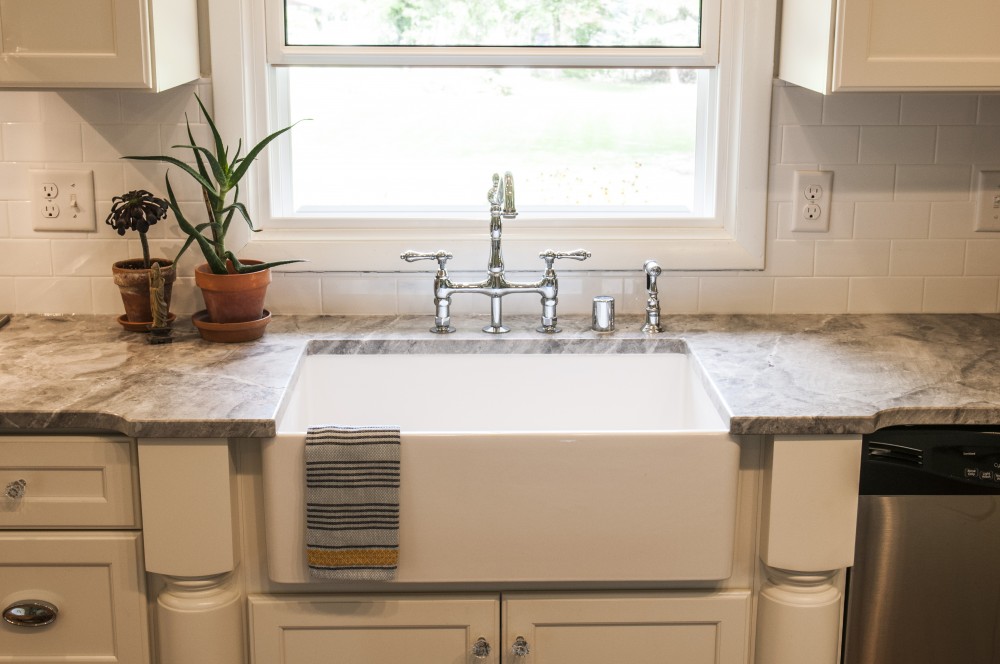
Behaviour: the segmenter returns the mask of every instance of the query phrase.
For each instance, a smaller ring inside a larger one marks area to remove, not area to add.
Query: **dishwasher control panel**
[[[951,485],[956,493],[1000,493],[1000,431],[960,428],[903,427],[883,430],[864,436],[862,472],[862,493],[878,493],[873,487],[882,484],[890,488],[882,491],[906,491],[919,494],[945,490]]]

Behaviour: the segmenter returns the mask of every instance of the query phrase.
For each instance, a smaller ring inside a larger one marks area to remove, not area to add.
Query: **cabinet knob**
[[[491,647],[488,641],[483,637],[479,637],[473,645],[471,649],[471,654],[478,659],[485,659],[490,655]]]
[[[20,500],[25,495],[27,483],[24,479],[18,479],[7,484],[4,489],[4,495],[11,500]]]
[[[511,654],[515,657],[524,657],[528,655],[530,651],[528,643],[522,636],[517,636],[511,647]]]
[[[53,604],[40,600],[25,600],[9,605],[3,612],[3,617],[6,622],[17,627],[40,627],[51,624],[55,621],[58,615],[58,608]]]

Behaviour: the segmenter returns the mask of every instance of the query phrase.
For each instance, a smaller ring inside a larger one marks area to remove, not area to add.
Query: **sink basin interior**
[[[696,363],[686,353],[610,354],[573,353],[543,354],[416,353],[412,354],[322,354],[306,355],[277,427],[280,432],[304,431],[309,425],[397,425],[405,432],[547,432],[724,430],[728,428]]]

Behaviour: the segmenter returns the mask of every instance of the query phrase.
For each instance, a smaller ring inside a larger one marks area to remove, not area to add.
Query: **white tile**
[[[890,255],[890,276],[931,276],[962,275],[964,271],[966,242],[962,240],[893,240]]]
[[[1000,238],[996,239],[979,239],[967,241],[966,254],[965,275],[986,276],[1000,276]]]
[[[997,311],[997,297],[1000,280],[996,277],[928,277],[925,281],[923,311],[930,313],[992,313]]]
[[[161,136],[162,154],[173,156],[183,161],[192,163],[195,161],[191,150],[174,146],[185,146],[190,144],[190,139],[187,132],[187,126],[182,124],[164,124],[159,126]],[[191,134],[197,145],[210,149],[214,152],[214,139],[208,126],[204,124],[191,124]],[[235,152],[235,143],[231,148],[230,153]]]
[[[850,279],[850,287],[848,309],[849,313],[917,313],[922,311],[924,278],[919,277],[858,277]]]
[[[90,277],[92,305],[93,313],[106,315],[110,314],[117,315],[124,313],[124,306],[119,289],[110,275],[105,277]],[[174,301],[171,297],[171,306]]]
[[[0,238],[5,238],[10,237],[10,229],[8,211],[8,205],[0,200]]]
[[[53,274],[57,276],[105,276],[111,273],[112,264],[118,261],[125,260],[129,257],[128,244],[123,240],[101,240],[91,239],[82,242],[77,240],[50,240],[51,247]]]
[[[765,250],[765,274],[769,276],[783,277],[788,276],[808,276],[812,274],[814,269],[814,263],[815,245],[813,241],[805,240],[789,240],[776,239],[768,240]]]
[[[900,112],[900,96],[896,94],[866,93],[840,93],[824,97],[823,124],[860,125],[887,125],[898,124]]]
[[[978,123],[986,125],[991,124],[1000,124],[1000,95],[996,94],[985,94],[980,96],[979,100],[978,119]]]
[[[30,199],[28,169],[39,166],[36,164],[6,161],[0,163],[0,200],[26,200]]]
[[[774,302],[773,313],[843,313],[847,311],[849,278],[787,278],[775,280]]]
[[[863,126],[860,135],[860,162],[866,164],[929,164],[934,162],[937,131],[936,127],[908,126]]]
[[[104,124],[106,125],[84,125],[83,136],[84,158],[88,161],[117,161],[123,156],[140,156],[161,154],[158,125]]]
[[[16,310],[20,313],[51,314],[93,314],[93,306],[90,280],[85,278],[69,277],[18,277],[14,279],[15,303]]]
[[[1000,160],[1000,126],[943,126],[938,129],[936,156],[935,163],[946,164],[964,164],[995,161]]]
[[[14,277],[0,277],[0,313],[21,313],[16,308],[14,288]]]
[[[819,170],[833,170],[833,179],[832,202],[836,204],[843,200],[856,201],[885,201],[892,200],[895,181],[895,166],[891,164],[852,164],[830,165],[820,164]]]
[[[173,286],[170,306],[170,310],[174,312],[179,316],[183,315],[188,316],[205,308],[204,301],[199,288],[195,285],[193,276],[178,276]]]
[[[41,120],[40,102],[39,100],[42,93],[33,91],[0,91],[0,122],[37,122]]]
[[[696,277],[689,277],[661,276],[657,282],[661,310],[661,314],[695,314],[699,312],[699,301],[700,279]],[[633,287],[626,297],[626,304],[622,313],[629,313],[644,314],[646,305],[647,295],[644,283],[636,279]]]
[[[931,209],[929,238],[980,238],[984,234],[974,231],[974,217],[976,205],[970,201],[961,202],[932,202]]]
[[[82,158],[81,123],[6,123],[2,125],[4,161],[81,162]]]
[[[297,274],[273,271],[273,278],[268,290],[267,299],[268,309],[275,314],[289,314],[314,315],[322,313],[322,302],[320,280],[320,276],[315,274]]]
[[[121,91],[122,114],[124,122],[141,124],[156,123],[183,123],[186,112],[192,123],[200,122],[199,110],[194,96],[195,84],[186,84],[155,94],[137,91]]]
[[[823,109],[823,95],[807,89],[796,86],[774,86],[772,101],[772,125],[800,125],[821,124]]]
[[[772,203],[788,201],[792,201],[794,196],[794,175],[797,170],[803,170],[800,165],[772,164],[769,169],[767,202]]]
[[[11,275],[42,276],[53,275],[53,270],[49,240],[33,240],[8,239],[0,241],[0,274]]]
[[[66,90],[40,93],[41,118],[43,122],[84,122],[92,124],[106,124],[121,122],[121,107],[118,90],[82,90]]]
[[[821,162],[828,163],[857,163],[860,128],[849,126],[787,126],[783,128],[782,163],[817,164]]]
[[[394,278],[390,276],[381,277],[376,275],[355,276],[345,275],[323,276],[321,280],[323,314],[358,314],[375,315],[396,313],[396,283]]]
[[[434,307],[433,279],[430,275],[418,274],[402,274],[397,276],[397,305],[398,313],[402,315],[434,315]]]
[[[769,277],[737,276],[739,277],[704,277],[700,279],[699,313],[771,313],[773,303],[774,279]]]
[[[927,203],[899,202],[858,202],[855,207],[855,221],[854,232],[856,238],[872,239],[909,238],[927,238],[931,205]]]
[[[816,242],[816,263],[815,272],[816,276],[879,276],[888,274],[890,241],[886,240],[822,240]]]
[[[976,123],[979,99],[977,95],[971,94],[946,94],[910,93],[902,95],[901,103],[900,124],[926,125],[967,125]]]
[[[896,200],[930,201],[965,201],[970,199],[971,192],[972,172],[971,166],[945,165],[899,165],[896,169],[896,177],[895,196]]]

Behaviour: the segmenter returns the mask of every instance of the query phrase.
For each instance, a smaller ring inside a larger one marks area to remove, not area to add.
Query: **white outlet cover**
[[[42,232],[59,231],[92,232],[96,230],[96,217],[93,170],[52,170],[30,169],[29,174],[29,182],[33,230]],[[56,205],[59,212],[57,216],[46,216],[44,211],[45,205]],[[55,185],[57,194],[53,197],[45,197],[46,185]]]
[[[796,232],[829,232],[833,171],[803,170],[797,170],[794,174],[791,231]]]

